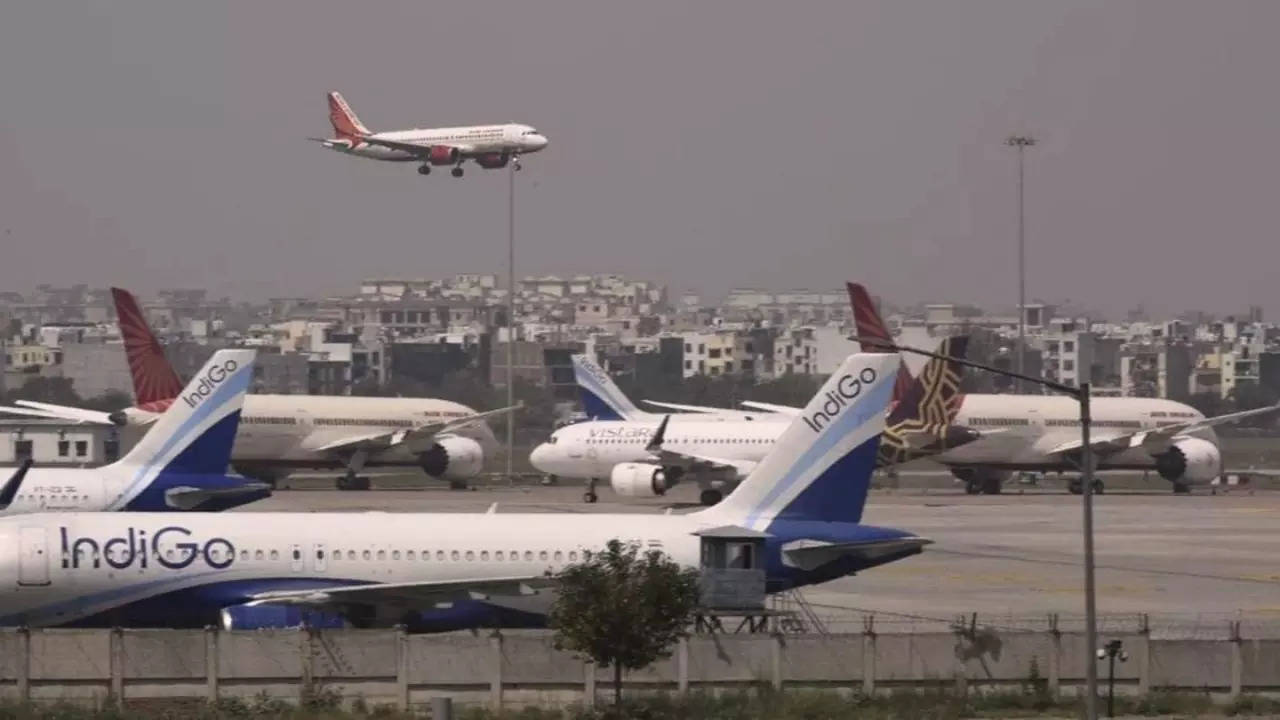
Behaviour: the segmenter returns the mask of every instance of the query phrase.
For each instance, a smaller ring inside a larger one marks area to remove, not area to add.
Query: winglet
[[[671,416],[667,414],[660,423],[646,447],[646,451],[652,453],[661,450],[665,437],[666,430]]]
[[[13,501],[28,471],[33,464],[33,459],[28,456],[0,490],[0,508],[8,507]]]

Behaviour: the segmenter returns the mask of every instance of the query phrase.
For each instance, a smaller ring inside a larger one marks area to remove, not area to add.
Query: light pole
[[[885,344],[881,339],[854,337],[859,343],[889,352],[905,352],[948,361],[1039,385],[1070,396],[1078,401],[1080,409],[1081,445],[1079,464],[1082,475],[1083,544],[1085,585],[1086,647],[1097,648],[1096,617],[1096,595],[1093,520],[1094,464],[1090,438],[1091,422],[1090,383],[1082,383],[1076,387],[1020,373],[1012,372],[990,365],[912,347]],[[1089,661],[1086,665],[1086,719],[1097,720],[1097,690],[1098,680],[1096,663]]]
[[[1016,364],[1016,372],[1024,375],[1025,335],[1025,218],[1024,195],[1024,149],[1036,145],[1036,141],[1031,135],[1010,135],[1004,143],[1016,149],[1018,170],[1017,193],[1018,295],[1018,334]],[[1014,392],[1021,392],[1020,386],[1015,382]]]
[[[515,296],[516,292],[515,277],[515,175],[520,166],[518,156],[509,162],[508,179],[508,261],[507,334],[507,398],[506,405],[509,409],[514,406],[514,349],[516,336],[515,315]],[[507,437],[506,474],[509,484],[513,484],[514,431],[515,417],[514,411],[507,411]]]

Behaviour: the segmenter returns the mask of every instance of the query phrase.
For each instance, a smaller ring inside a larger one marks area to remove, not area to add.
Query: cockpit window
[[[534,129],[530,129],[523,132],[523,135],[527,136],[530,135],[534,135],[538,132]]]

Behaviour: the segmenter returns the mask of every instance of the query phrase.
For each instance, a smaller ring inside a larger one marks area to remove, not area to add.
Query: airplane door
[[[326,548],[324,543],[315,543],[313,546],[313,552],[312,556],[313,570],[317,572],[325,572],[327,569],[327,563]]]
[[[49,555],[45,527],[21,527],[19,541],[19,563],[18,586],[46,586],[50,584],[49,565]]]

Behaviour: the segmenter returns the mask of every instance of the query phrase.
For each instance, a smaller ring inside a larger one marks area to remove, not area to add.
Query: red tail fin
[[[112,292],[134,387],[135,401],[140,407],[166,403],[181,394],[184,385],[165,356],[162,345],[151,331],[134,296],[126,290],[112,287]]]
[[[880,316],[870,295],[863,285],[847,282],[847,288],[853,312],[857,337],[883,341],[888,346],[892,346],[892,338],[887,327]],[[892,402],[895,406],[904,397],[913,384],[913,378],[905,363],[901,362],[893,391]],[[863,347],[868,350],[887,349],[878,347],[872,343],[863,343]]]
[[[369,135],[369,131],[360,121],[340,93],[331,91],[328,95],[329,117],[335,134],[340,138],[355,141]]]

